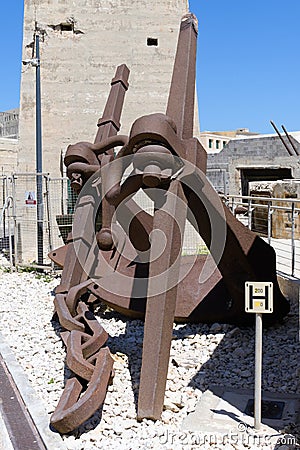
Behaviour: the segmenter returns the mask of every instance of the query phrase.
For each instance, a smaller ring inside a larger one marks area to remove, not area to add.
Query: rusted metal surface
[[[67,305],[67,294],[57,294],[55,298],[55,307],[61,324],[65,330],[62,337],[67,347],[67,354],[66,363],[70,370],[74,373],[74,377],[68,380],[65,387],[60,401],[50,420],[53,427],[61,433],[67,433],[75,429],[86,420],[92,416],[104,401],[108,383],[112,374],[113,360],[107,347],[103,347],[108,337],[107,333],[99,323],[87,305],[81,301],[77,302],[75,315],[72,315]],[[75,293],[70,290],[72,301],[71,311],[78,299],[79,295],[84,293],[88,286],[87,282],[82,285]],[[80,380],[86,380],[88,383],[86,390]]]
[[[66,363],[70,370],[74,373],[74,377],[67,381],[61,400],[51,418],[51,425],[61,433],[66,433],[75,429],[86,420],[91,417],[104,401],[108,383],[112,374],[113,360],[107,347],[103,348],[108,336],[86,304],[81,301],[83,294],[95,297],[88,293],[88,287],[93,283],[88,278],[82,264],[87,262],[89,248],[92,243],[95,232],[93,226],[88,231],[89,238],[87,242],[82,241],[80,234],[73,233],[67,245],[53,252],[49,255],[55,262],[64,267],[61,282],[57,289],[54,304],[60,323],[65,330],[62,337],[67,349]],[[112,159],[114,145],[125,145],[127,138],[115,136],[120,126],[119,122],[125,94],[128,87],[129,69],[124,65],[117,68],[116,74],[112,81],[110,95],[103,116],[98,122],[98,130],[94,144],[80,143],[69,147],[66,154],[65,161],[73,189],[79,193],[87,180],[100,169],[102,159]],[[88,196],[79,199],[77,209],[85,217],[94,218],[95,205]],[[106,202],[106,206],[102,208],[102,223],[110,225],[114,208]],[[85,380],[89,383],[85,389],[80,380]]]
[[[173,119],[176,126],[178,136],[182,139],[188,139],[193,137],[194,109],[195,87],[196,63],[196,50],[198,30],[198,21],[194,15],[188,14],[181,20],[180,34],[180,38],[178,42],[176,55],[166,114]]]
[[[71,237],[67,245],[51,253],[50,257],[63,267],[62,280],[56,291],[55,306],[61,325],[66,329],[62,336],[67,349],[67,364],[75,376],[67,382],[65,390],[51,421],[54,427],[62,433],[70,431],[85,421],[103,403],[113,361],[105,345],[107,334],[96,320],[86,303],[92,303],[96,297],[116,310],[135,318],[145,318],[145,328],[140,388],[137,414],[139,418],[160,419],[163,405],[173,325],[173,321],[248,323],[252,318],[244,312],[244,281],[272,281],[274,285],[274,313],[267,316],[266,322],[272,323],[288,313],[289,305],[281,293],[277,282],[274,250],[254,233],[240,223],[221,200],[206,178],[206,151],[193,134],[197,21],[190,13],[182,19],[166,115],[158,113],[140,117],[133,123],[129,136],[117,136],[129,71],[124,65],[118,67],[94,143],[82,142],[69,147],[65,159],[66,169],[72,185],[79,194]],[[182,256],[182,241],[186,219],[190,221],[211,251],[209,255]],[[150,215],[136,204],[133,197],[141,189],[154,203],[154,215]],[[95,229],[97,214],[101,214],[101,229]],[[114,146],[123,146],[118,154],[114,155]],[[86,391],[82,393],[82,379],[87,383]]]
[[[58,248],[49,253],[48,255],[51,260],[60,267],[64,267],[67,250],[67,245],[65,245],[63,246]]]
[[[289,146],[284,140],[278,129],[273,121],[270,121],[271,124],[277,134],[283,145],[287,151],[290,156],[294,156],[299,154],[298,153],[297,150],[295,150],[294,145],[290,139],[286,131],[285,133],[289,141],[292,145],[292,148],[289,147]],[[295,153],[293,152],[295,151]]]
[[[107,100],[103,115],[98,121],[98,131],[95,139],[95,143],[103,141],[107,138],[111,136],[116,135],[120,128],[120,119],[121,115],[126,91],[128,90],[128,86],[129,70],[125,64],[123,64],[119,66],[118,65],[115,76],[110,83],[112,87],[109,94],[108,100]],[[109,154],[114,154],[111,150]]]
[[[145,320],[143,349],[138,406],[138,417],[143,418],[147,417],[156,420],[160,418],[163,407],[169,360],[177,296],[178,285],[184,230],[187,214],[187,206],[182,187],[179,181],[174,180],[167,191],[157,190],[158,196],[155,203],[158,208],[154,216],[153,229],[164,233],[153,238],[150,255],[149,279]],[[166,237],[166,242],[163,242],[163,237]],[[165,251],[160,253],[163,246]]]
[[[299,156],[300,154],[298,149],[291,138],[291,137],[288,133],[284,125],[281,125],[282,128],[289,142],[295,153],[295,155]]]
[[[113,364],[113,360],[107,347],[99,351],[94,370],[86,390],[82,395],[83,386],[76,377],[71,378],[67,380],[65,388],[57,407],[51,418],[51,423],[54,428],[61,433],[68,433],[79,427],[85,421],[90,418],[104,401],[108,384],[111,376]]]

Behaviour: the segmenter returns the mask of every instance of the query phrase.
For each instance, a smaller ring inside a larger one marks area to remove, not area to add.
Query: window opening
[[[158,46],[158,39],[156,38],[147,38],[147,46]]]

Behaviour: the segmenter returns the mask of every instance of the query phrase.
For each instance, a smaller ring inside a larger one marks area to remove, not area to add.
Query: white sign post
[[[256,313],[255,334],[255,381],[254,404],[254,426],[256,430],[260,430],[261,426],[261,391],[262,369],[262,313],[273,313],[273,282],[245,282],[245,311],[248,313]]]

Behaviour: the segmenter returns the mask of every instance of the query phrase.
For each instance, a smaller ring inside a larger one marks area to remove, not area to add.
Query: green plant
[[[36,272],[36,268],[35,267],[27,266],[17,266],[17,271],[20,273],[34,273]]]
[[[35,275],[35,279],[36,278],[43,281],[47,283],[51,282],[53,280],[53,276],[51,274],[39,271],[37,269],[34,265],[30,266],[17,266],[17,271],[20,273],[31,273]],[[36,263],[31,263],[34,264]]]
[[[210,252],[206,245],[204,244],[198,244],[195,252],[189,252],[185,250],[182,251],[182,256],[195,255],[208,255]]]
[[[0,270],[5,273],[9,273],[11,272],[11,268],[7,266],[0,266]]]
[[[53,279],[53,277],[51,275],[43,273],[36,273],[35,276],[36,278],[41,280],[47,283],[51,282]]]
[[[197,247],[197,249],[196,254],[199,255],[208,255],[210,253],[209,250],[205,244],[199,244]]]

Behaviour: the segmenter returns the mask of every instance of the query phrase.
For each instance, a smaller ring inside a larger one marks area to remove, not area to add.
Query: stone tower
[[[92,141],[95,135],[97,121],[102,113],[116,66],[125,62],[130,70],[129,89],[126,95],[122,118],[121,134],[127,134],[133,121],[139,116],[155,112],[165,112],[181,17],[188,12],[188,0],[73,0],[25,0],[24,17],[23,60],[34,57],[34,33],[38,30],[40,37],[42,111],[43,149],[43,171],[59,177],[59,160],[61,151],[65,151],[68,144],[80,141]],[[35,68],[28,65],[23,67],[21,86],[20,117],[20,144],[18,162],[18,170],[22,172],[35,171]]]

